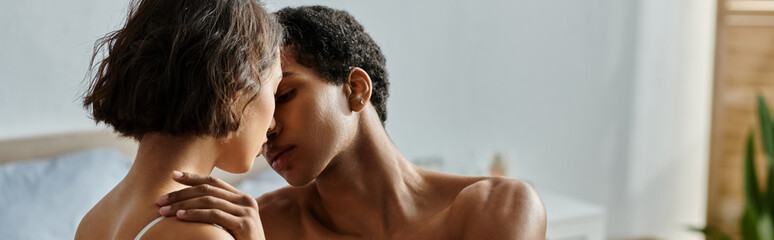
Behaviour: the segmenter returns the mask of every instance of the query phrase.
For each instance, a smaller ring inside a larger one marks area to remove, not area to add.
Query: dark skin
[[[292,50],[286,48],[282,63],[283,79],[277,91],[278,97],[275,115],[276,127],[269,132],[271,148],[266,153],[269,164],[292,185],[258,197],[256,207],[243,200],[250,196],[213,177],[187,174],[176,181],[193,187],[171,193],[157,205],[170,207],[159,212],[163,215],[173,217],[178,210],[186,210],[184,215],[176,215],[180,220],[213,223],[226,227],[237,239],[247,239],[240,236],[240,232],[255,232],[248,227],[262,226],[266,239],[544,239],[546,222],[545,211],[540,198],[530,186],[522,181],[505,178],[459,176],[425,170],[410,163],[400,152],[387,135],[375,111],[368,101],[371,94],[371,81],[366,72],[359,68],[353,68],[345,85],[337,86],[327,83],[312,69],[297,63]],[[239,213],[257,211],[260,216]]]

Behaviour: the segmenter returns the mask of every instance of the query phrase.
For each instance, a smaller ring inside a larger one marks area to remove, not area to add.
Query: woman
[[[107,49],[107,56],[97,64],[90,87],[83,104],[89,108],[95,121],[108,124],[121,134],[139,141],[137,157],[125,178],[90,210],[82,220],[76,234],[76,239],[252,239],[264,238],[260,226],[246,226],[240,233],[237,226],[225,225],[228,232],[215,225],[180,221],[176,218],[160,217],[155,202],[160,195],[186,187],[169,178],[181,171],[205,175],[209,175],[215,166],[235,174],[249,171],[267,138],[266,133],[273,124],[274,94],[281,78],[279,51],[282,44],[282,29],[256,0],[143,0],[133,3],[125,26],[98,41],[93,60],[103,49]],[[257,217],[258,211],[231,212],[232,215]],[[257,206],[253,198],[242,198],[245,204]],[[227,199],[235,195],[220,195]]]
[[[266,156],[271,167],[292,185],[259,197],[261,223],[268,239],[544,239],[546,223],[545,211],[538,195],[528,184],[518,180],[503,178],[458,176],[425,170],[408,162],[386,133],[384,126],[389,85],[383,56],[379,48],[356,20],[346,12],[319,6],[282,9],[276,14],[287,30],[282,62],[283,79],[277,91],[275,119],[277,124],[269,133]],[[159,200],[160,213],[171,216],[180,211],[200,211],[204,209],[227,212],[250,206],[220,198],[216,190],[229,186],[190,173],[178,181],[199,186],[174,192]],[[250,218],[234,216],[230,218],[199,217],[185,219],[233,226],[233,221],[249,222]]]

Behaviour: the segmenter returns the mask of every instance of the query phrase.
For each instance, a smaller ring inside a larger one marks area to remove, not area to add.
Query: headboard
[[[85,131],[26,137],[14,139],[0,140],[0,164],[4,163],[44,158],[51,157],[77,151],[98,147],[109,147],[117,149],[124,153],[128,158],[133,160],[136,154],[137,148],[137,143],[133,140],[120,137],[112,131],[108,130],[91,130]]]
[[[93,130],[26,137],[14,139],[0,140],[0,164],[14,162],[52,157],[91,148],[102,147],[108,147],[117,149],[124,153],[129,160],[134,160],[138,146],[134,140],[120,137],[119,135],[108,129],[102,129],[98,130]],[[243,174],[232,174],[216,168],[212,175],[222,179],[232,184],[237,184],[245,178],[257,172],[269,169],[267,164],[263,157],[259,157],[250,172]]]

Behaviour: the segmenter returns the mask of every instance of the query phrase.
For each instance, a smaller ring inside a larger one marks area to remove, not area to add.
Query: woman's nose
[[[279,130],[278,132],[279,128],[276,120],[273,116],[272,119],[271,123],[267,132],[267,138],[270,139],[278,134]]]

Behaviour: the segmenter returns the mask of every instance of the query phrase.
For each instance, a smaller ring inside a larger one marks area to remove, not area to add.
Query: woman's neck
[[[172,180],[172,172],[176,170],[186,172],[209,175],[214,167],[218,154],[216,141],[211,138],[201,137],[176,137],[152,133],[144,135],[140,142],[137,156],[125,180],[134,187],[149,195],[158,196],[187,187]]]
[[[366,119],[360,124],[354,146],[349,150],[335,157],[327,168],[316,179],[314,184],[319,197],[319,203],[315,208],[323,224],[327,225],[337,232],[349,234],[382,234],[388,232],[390,228],[410,224],[410,220],[420,213],[419,209],[428,203],[421,197],[423,192],[428,189],[427,184],[414,165],[407,161],[390,139],[379,120],[375,118]]]

